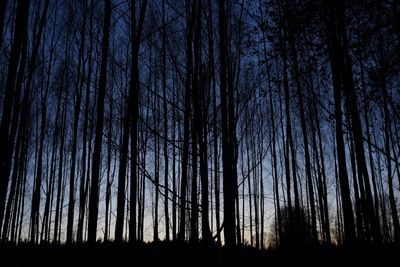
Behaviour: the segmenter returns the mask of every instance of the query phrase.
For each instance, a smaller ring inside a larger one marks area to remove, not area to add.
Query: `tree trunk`
[[[2,47],[3,41],[3,34],[4,24],[5,16],[5,12],[7,9],[7,0],[2,0],[0,4],[0,47]]]
[[[67,104],[67,100],[66,102],[67,97],[65,97],[64,103],[64,107],[61,124],[60,129],[60,143],[59,152],[60,158],[59,156],[58,172],[57,191],[56,208],[55,213],[56,211],[54,229],[54,234],[53,238],[54,242],[59,242],[59,225],[61,225],[61,214],[62,204],[61,199],[63,179],[63,175],[64,153],[64,148],[66,129],[66,122]]]
[[[73,240],[72,233],[73,235],[73,226],[75,202],[75,176],[76,160],[78,137],[78,129],[82,97],[83,87],[84,67],[81,71],[81,65],[83,64],[84,56],[85,35],[86,23],[86,14],[84,14],[81,31],[78,58],[77,73],[76,94],[74,115],[73,124],[73,135],[72,139],[71,160],[70,174],[69,185],[69,199],[67,221],[67,226],[66,243],[71,243]]]
[[[99,185],[100,173],[101,157],[104,121],[104,104],[107,81],[107,68],[109,48],[109,41],[111,13],[111,0],[105,0],[104,11],[103,40],[102,38],[102,53],[99,85],[98,89],[97,112],[96,127],[92,169],[91,186],[91,190],[89,198],[89,211],[88,234],[88,242],[93,243],[96,241],[99,194]]]
[[[8,66],[8,70],[4,95],[2,115],[0,127],[0,147],[0,167],[0,229],[2,229],[3,218],[5,209],[5,205],[9,180],[9,174],[11,167],[11,159],[13,152],[13,147],[14,143],[9,131],[12,112],[20,112],[17,110],[13,110],[13,103],[15,87],[15,82],[17,78],[17,72],[20,59],[23,50],[24,44],[27,40],[27,34],[29,10],[30,1],[24,1],[20,0],[17,4],[15,19],[15,27]]]
[[[83,229],[85,209],[86,198],[85,187],[86,181],[85,177],[88,170],[87,165],[89,165],[90,153],[87,157],[87,138],[89,119],[90,97],[90,89],[92,73],[92,64],[93,42],[93,16],[90,16],[89,23],[89,33],[88,70],[88,74],[87,78],[85,82],[86,89],[85,98],[85,103],[84,114],[82,144],[83,144],[82,155],[82,170],[80,179],[79,198],[79,211],[77,233],[77,242],[81,243],[83,240]],[[93,0],[91,0],[90,5],[90,12],[92,12],[93,4]]]
[[[168,200],[169,192],[168,177],[169,173],[168,148],[168,116],[167,95],[166,58],[166,48],[167,44],[166,35],[165,7],[165,1],[163,0],[162,3],[162,25],[163,23],[162,30],[162,83],[163,93],[162,91],[163,99],[163,111],[164,133],[164,145],[163,149],[164,157],[164,202],[165,224],[166,240],[169,241],[170,239],[170,229]]]
[[[190,101],[191,95],[192,64],[192,43],[194,27],[193,16],[196,9],[192,3],[192,15],[187,20],[186,60],[186,73],[185,82],[184,105],[184,135],[183,142],[181,175],[180,202],[180,216],[178,238],[179,241],[184,241],[185,239],[186,207],[188,171],[189,134],[190,132],[189,125],[191,114],[191,105]]]
[[[352,205],[351,201],[348,176],[346,164],[346,156],[343,138],[342,92],[341,87],[341,75],[340,71],[342,67],[340,60],[342,53],[342,49],[339,43],[336,22],[334,15],[335,10],[333,6],[329,6],[329,14],[331,14],[328,18],[328,48],[332,73],[332,80],[334,93],[335,113],[335,123],[336,145],[337,153],[338,173],[338,177],[340,188],[340,192],[343,216],[344,224],[344,241],[346,246],[351,247],[355,241],[355,228]]]

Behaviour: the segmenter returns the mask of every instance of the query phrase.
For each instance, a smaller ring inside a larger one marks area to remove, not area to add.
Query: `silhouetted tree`
[[[109,41],[111,14],[111,0],[104,0],[104,19],[102,43],[101,63],[100,68],[100,74],[98,90],[96,124],[95,139],[93,155],[91,186],[89,198],[89,211],[88,234],[88,242],[96,242],[98,211],[99,188],[101,157],[103,133],[104,121],[104,102],[107,83],[107,69],[109,49]]]

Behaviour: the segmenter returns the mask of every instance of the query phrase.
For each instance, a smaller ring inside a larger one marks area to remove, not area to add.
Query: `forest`
[[[302,266],[398,266],[400,246],[399,206],[400,202],[400,0],[15,0],[0,0],[0,251],[7,252],[1,261],[7,266],[123,266],[144,261],[147,266]]]

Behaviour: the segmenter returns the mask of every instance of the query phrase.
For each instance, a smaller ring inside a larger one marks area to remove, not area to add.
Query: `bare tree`
[[[107,83],[107,69],[109,49],[109,39],[111,15],[111,0],[104,0],[104,18],[101,61],[100,70],[100,77],[98,90],[96,124],[95,139],[93,155],[91,186],[89,198],[89,211],[88,234],[88,242],[92,243],[96,241],[98,210],[99,188],[101,157],[103,133],[104,121],[104,106],[105,94]]]

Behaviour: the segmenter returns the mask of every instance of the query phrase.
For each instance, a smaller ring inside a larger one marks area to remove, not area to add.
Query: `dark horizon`
[[[400,192],[400,1],[258,0],[187,0],[183,1],[159,0],[70,0],[1,0],[0,7],[0,238],[2,243],[22,245],[46,244],[94,244],[100,241],[118,244],[166,241],[176,241],[178,252],[182,243],[216,245],[229,248],[252,247],[258,250],[316,248],[323,255],[325,246],[332,248],[332,255],[341,249],[371,247],[395,249],[400,243],[399,202]]]

